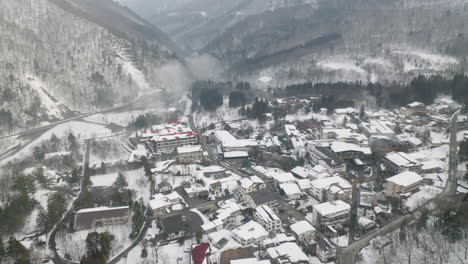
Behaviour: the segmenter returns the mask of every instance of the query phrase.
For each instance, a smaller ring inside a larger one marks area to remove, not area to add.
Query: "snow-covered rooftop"
[[[228,152],[224,152],[224,158],[245,158],[249,156],[248,152],[246,151],[230,151]]]
[[[256,215],[257,219],[261,219],[266,223],[274,221],[279,221],[280,219],[276,213],[267,205],[259,205],[255,210],[255,217]]]
[[[281,173],[276,173],[271,175],[271,177],[275,180],[280,183],[291,182],[293,182],[297,179],[289,172],[285,172]]]
[[[388,154],[384,157],[387,159],[398,166],[402,167],[413,166],[419,165],[419,164],[416,160],[412,159],[409,155],[403,152],[393,152]]]
[[[367,147],[361,147],[355,144],[337,141],[333,142],[332,142],[330,148],[331,146],[332,151],[336,153],[351,151],[355,151],[365,153],[363,154],[370,155],[371,153],[371,149]]]
[[[258,239],[264,237],[268,237],[269,233],[266,231],[264,227],[257,222],[252,220],[245,224],[233,230],[233,233],[245,241],[247,241],[251,239]]]
[[[102,207],[88,208],[82,209],[76,212],[76,214],[84,213],[95,212],[110,211],[114,210],[127,209],[130,207],[126,206],[122,206],[120,207]]]
[[[309,258],[296,243],[292,242],[286,242],[275,247],[271,247],[267,249],[267,252],[270,257],[274,259],[281,257],[287,257],[291,263],[308,263]]]
[[[311,231],[315,231],[316,230],[308,221],[304,220],[295,223],[290,226],[291,230],[298,236]]]
[[[300,189],[296,183],[287,183],[283,184],[280,184],[279,186],[284,192],[286,196],[292,195],[301,194],[301,190]]]
[[[201,152],[202,150],[202,146],[200,145],[193,145],[191,146],[185,146],[177,147],[177,151],[179,154],[183,154],[197,152]]]
[[[340,200],[337,200],[337,201],[321,203],[313,206],[314,210],[316,210],[320,215],[325,216],[348,211],[352,208],[351,207],[350,205]]]
[[[231,259],[230,264],[271,264],[270,260],[258,260],[255,258],[242,258],[244,259],[240,259],[232,260]]]
[[[347,189],[352,187],[350,183],[346,180],[342,178],[339,176],[332,176],[334,177],[329,177],[318,179],[312,181],[311,184],[314,188],[321,189],[326,189],[335,184],[341,187],[342,188]]]
[[[392,182],[398,185],[405,187],[410,186],[421,181],[422,181],[423,178],[418,174],[414,172],[408,171],[406,171],[386,179],[388,182]]]

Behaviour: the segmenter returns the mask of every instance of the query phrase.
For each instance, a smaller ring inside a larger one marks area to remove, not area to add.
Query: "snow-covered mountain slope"
[[[179,60],[170,40],[153,26],[110,0],[95,1],[81,0],[3,0],[0,9],[0,74],[0,133],[4,134],[44,122],[48,122],[67,117],[75,111],[88,112],[131,101],[147,89],[165,89],[168,93],[183,88],[180,82],[174,88],[174,80],[185,79],[187,74],[184,64]]]
[[[170,35],[176,42],[180,46],[184,48],[188,51],[196,51],[202,48],[212,40],[221,34],[230,27],[249,16],[286,7],[315,3],[315,0],[193,0],[173,5],[173,9],[169,9],[160,10],[148,18],[152,22]],[[161,1],[163,7],[165,1]]]
[[[212,54],[231,67],[230,74],[256,80],[262,76],[268,76],[281,83],[304,81],[345,81],[406,80],[420,73],[435,73],[448,74],[467,70],[468,40],[465,29],[468,24],[468,2],[459,0],[319,0],[316,5],[305,5],[279,9],[250,16],[232,26],[205,47],[203,51]]]

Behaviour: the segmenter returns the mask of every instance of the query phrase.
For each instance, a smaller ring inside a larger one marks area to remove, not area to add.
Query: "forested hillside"
[[[132,13],[121,8],[111,1],[101,1],[97,4],[92,1],[62,0],[4,0],[0,6],[0,30],[2,34],[0,41],[0,106],[0,131],[4,134],[46,121],[52,121],[72,115],[74,111],[89,112],[132,100],[145,90],[166,88],[172,81],[185,74],[184,67],[175,54],[168,38],[151,25],[145,24]],[[112,19],[119,22],[116,27],[111,27],[112,22],[103,18]],[[100,18],[96,10],[106,16]]]
[[[154,15],[147,17],[150,21],[159,26],[173,38],[179,46],[183,47],[188,51],[197,51],[203,48],[211,41],[223,33],[232,26],[250,16],[282,8],[307,4],[312,5],[317,0],[193,0],[177,4],[163,11],[156,9]],[[164,6],[165,1],[158,6]],[[151,9],[151,4],[147,4]]]
[[[468,2],[457,0],[332,0],[318,2],[318,6],[306,5],[280,9],[251,16],[229,28],[225,33],[206,46],[203,51],[211,54],[231,66],[231,73],[235,76],[258,78],[263,75],[270,76],[280,84],[302,81],[323,82],[343,80],[352,81],[407,81],[420,74],[450,74],[467,70],[466,33],[464,29],[468,23]]]

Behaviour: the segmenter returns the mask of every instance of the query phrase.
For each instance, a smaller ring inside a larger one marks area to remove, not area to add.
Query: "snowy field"
[[[149,189],[149,183],[143,169],[135,169],[137,170],[125,171],[122,172],[126,179],[128,183],[128,188],[135,190],[136,194],[136,199],[143,198],[146,204],[149,200],[150,196]],[[110,173],[109,174],[92,176],[91,179],[94,187],[103,186],[112,186],[117,177],[118,172]]]
[[[239,113],[239,108],[229,108],[229,99],[225,98],[222,106],[218,108],[215,112],[208,112],[204,111],[195,113],[194,120],[197,126],[206,127],[213,123],[217,123],[219,122],[233,120],[242,118]]]
[[[126,224],[118,225],[112,225],[100,227],[90,230],[83,230],[77,231],[73,233],[62,232],[62,233],[59,232],[56,237],[57,247],[62,257],[66,254],[69,254],[71,258],[75,261],[79,261],[86,251],[85,246],[85,241],[88,234],[89,233],[94,231],[99,232],[103,232],[107,231],[113,234],[115,237],[110,255],[113,256],[117,254],[121,251],[129,246],[132,242],[129,237],[131,230],[131,219]]]
[[[135,119],[140,115],[144,114],[149,112],[151,110],[132,110],[134,111],[122,112],[100,113],[84,118],[86,121],[99,123],[106,124],[114,123],[121,126],[126,126],[130,123],[129,122]]]
[[[41,144],[41,142],[45,140],[49,140],[52,134],[55,134],[59,138],[68,136],[68,134],[72,132],[76,137],[80,141],[89,138],[103,137],[112,135],[112,131],[102,125],[88,123],[76,121],[71,121],[66,123],[60,124],[44,133],[39,137],[31,142],[23,144],[24,148],[14,155],[8,157],[0,162],[0,166],[3,166],[9,162],[18,159],[23,159],[32,153],[34,148],[35,147]]]
[[[154,247],[150,247],[149,244],[147,248],[148,255],[145,259],[141,257],[141,253],[144,247],[141,243],[131,251],[129,253],[127,257],[120,260],[117,264],[147,264],[154,263],[175,264],[190,263],[190,257],[189,253],[191,246],[195,244],[195,241],[192,239],[188,239],[184,241],[183,245],[180,245],[176,240],[166,245]]]
[[[91,142],[90,147],[90,159],[89,161],[90,165],[99,164],[102,162],[109,163],[115,162],[123,160],[127,160],[129,157],[129,153],[122,147],[121,143],[118,139],[114,138],[105,139],[95,140]]]

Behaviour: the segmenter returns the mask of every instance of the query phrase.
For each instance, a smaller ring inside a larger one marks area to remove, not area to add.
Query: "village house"
[[[392,152],[385,155],[382,160],[387,170],[395,174],[400,173],[404,171],[410,171],[417,172],[421,171],[422,164],[417,161],[413,159],[407,154],[403,152]]]
[[[296,200],[301,198],[301,194],[302,194],[301,190],[297,184],[295,183],[282,183],[284,184],[280,184],[279,187],[282,191],[287,200]]]
[[[326,238],[322,237],[320,237],[317,241],[317,246],[316,253],[317,251],[317,256],[322,262],[327,263],[335,259],[336,257],[336,245]]]
[[[188,164],[189,163],[199,162],[203,160],[203,150],[201,145],[194,145],[192,146],[187,146],[177,147],[178,161],[180,163]]]
[[[264,189],[266,188],[266,183],[261,179],[257,176],[252,176],[250,177],[245,177],[237,181],[239,188],[238,187],[239,195],[242,197],[252,192]]]
[[[329,171],[340,173],[346,173],[346,166],[345,162],[334,153],[327,147],[321,146],[315,146],[309,149],[310,159],[315,165],[319,165],[325,168]]]
[[[307,221],[306,220],[302,220],[291,225],[290,227],[292,231],[295,235],[298,240],[308,242],[306,243],[311,243],[315,238],[316,229]]]
[[[315,180],[311,182],[311,190],[310,192],[313,197],[319,201],[327,201],[340,200],[349,201],[351,196],[351,185],[348,181],[344,179],[339,176],[334,176]]]
[[[121,224],[125,223],[129,220],[130,211],[128,206],[123,206],[121,207],[108,207],[86,208],[75,212],[73,226],[75,230],[86,229],[91,229],[97,227],[106,225]]]
[[[309,263],[309,258],[295,242],[285,242],[275,247],[271,247],[266,250],[268,258],[272,260],[275,263],[305,264]]]
[[[278,202],[278,197],[273,193],[269,190],[265,189],[257,191],[253,192],[252,192],[245,196],[246,200],[246,202],[251,206],[249,207],[255,208],[258,206],[263,205],[267,205],[272,208],[274,208],[278,207],[279,203]]]
[[[399,198],[406,198],[419,189],[419,186],[422,184],[423,178],[416,173],[410,171],[406,171],[386,179],[386,194],[389,196]]]
[[[217,151],[219,155],[225,158],[227,152],[235,151],[236,152],[240,151],[243,152],[248,152],[254,147],[258,146],[257,141],[249,139],[238,139],[233,136],[229,131],[223,130],[215,130],[211,135],[212,139],[213,139],[217,146]]]
[[[335,142],[330,143],[331,152],[332,150],[340,159],[347,160],[356,159],[367,160],[371,157],[372,153],[370,148],[368,147],[361,147],[355,144],[343,142],[337,142],[339,141]]]
[[[327,202],[315,205],[313,207],[312,224],[315,226],[327,225],[334,226],[340,226],[348,222],[349,218],[349,215],[351,207],[350,205],[340,200],[336,200],[338,201]]]
[[[172,187],[170,183],[166,181],[162,181],[161,183],[157,184],[158,191],[161,193],[166,194],[172,192]]]
[[[261,205],[256,208],[255,207],[254,215],[254,219],[264,227],[270,234],[273,233],[277,233],[281,231],[281,220],[277,214],[267,205]]]
[[[426,105],[420,102],[414,102],[407,105],[403,108],[402,109],[402,113],[407,117],[415,115],[423,115],[427,113],[427,110]]]
[[[165,195],[166,194],[159,193],[155,194],[149,202],[149,205],[152,211],[153,216],[161,216],[167,214],[171,212],[171,210],[181,210],[186,207],[185,206],[185,202],[184,200],[178,193],[174,191],[170,193]]]
[[[394,127],[396,125],[388,121],[378,120],[370,120],[368,124],[365,122],[361,123],[361,127],[364,133],[367,137],[376,136],[384,136],[391,137],[395,135],[394,131],[390,126]]]
[[[238,242],[243,245],[255,245],[268,238],[269,234],[268,231],[266,231],[264,227],[257,222],[253,220],[241,226],[240,226],[232,231],[232,237]]]

